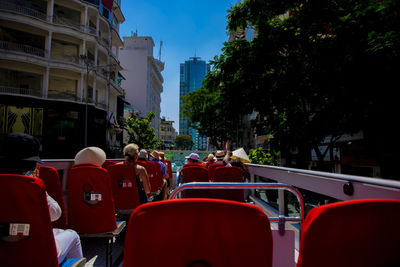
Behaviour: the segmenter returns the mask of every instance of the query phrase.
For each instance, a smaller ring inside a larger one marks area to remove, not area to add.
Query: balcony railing
[[[58,24],[59,24],[67,26],[72,27],[81,31],[84,31],[85,26],[80,24],[80,22],[79,21],[75,21],[65,17],[55,16],[53,16],[53,23]]]
[[[99,6],[99,0],[82,0],[85,2],[90,3],[94,5]]]
[[[54,60],[58,60],[66,62],[80,64],[81,62],[81,61],[78,55],[74,56],[75,55],[69,55],[59,52],[52,52],[51,55],[51,59]]]
[[[42,93],[40,89],[24,88],[20,88],[5,86],[0,86],[0,93],[3,94],[8,94],[23,95],[34,96],[38,97],[42,97]]]
[[[11,1],[0,0],[0,10],[4,10],[13,12],[21,14],[28,16],[34,17],[45,21],[47,20],[47,14],[40,11],[25,7],[25,6],[14,3]]]
[[[78,98],[76,94],[66,92],[56,91],[49,91],[48,94],[48,98],[56,99],[61,100],[68,100],[77,101]]]
[[[43,49],[38,48],[23,44],[15,43],[4,41],[0,41],[0,49],[5,50],[14,51],[23,53],[37,56],[44,57],[46,56],[46,51]]]

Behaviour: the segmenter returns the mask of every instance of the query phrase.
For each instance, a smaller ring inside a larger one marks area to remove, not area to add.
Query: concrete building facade
[[[122,41],[119,36],[119,24],[125,20],[120,7],[120,1],[78,0],[63,1],[59,0],[17,0],[1,0],[0,7],[0,135],[12,132],[24,132],[37,136],[43,143],[43,157],[70,158],[85,145],[96,145],[109,152],[120,148],[117,133],[114,129],[114,122],[118,116],[117,112],[123,90],[120,84],[120,65],[117,57]]]
[[[169,121],[164,118],[166,117],[162,117],[161,119],[160,128],[160,142],[164,143],[163,144],[164,149],[168,149],[174,147],[175,145],[175,139],[177,135],[175,128],[173,126],[174,121]]]
[[[160,106],[161,102],[161,94],[163,91],[163,84],[164,80],[161,73],[164,69],[164,63],[154,57],[153,54],[154,42],[152,37],[146,36],[144,37],[138,36],[136,32],[132,37],[123,37],[124,44],[119,53],[119,58],[123,69],[122,73],[125,78],[122,82],[122,86],[126,89],[126,99],[130,104],[132,109],[137,109],[143,116],[152,111],[155,111],[155,117],[151,123],[151,125],[155,131],[157,137],[160,137],[160,118],[161,110]]]

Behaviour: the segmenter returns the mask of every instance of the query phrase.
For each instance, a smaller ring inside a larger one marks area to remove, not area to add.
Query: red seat
[[[213,163],[208,166],[208,171],[209,179],[212,183],[214,181],[215,169],[218,167],[224,166],[224,164],[220,162],[216,163]]]
[[[41,165],[39,168],[39,178],[43,180],[46,187],[46,191],[59,205],[62,211],[61,217],[57,220],[52,223],[54,228],[67,229],[67,220],[66,211],[61,182],[57,171],[55,168]]]
[[[162,187],[162,177],[160,164],[156,162],[148,161],[137,161],[137,165],[138,164],[142,166],[146,169],[148,175],[151,187],[151,192],[154,193],[159,193],[159,192]]]
[[[0,174],[0,261],[2,266],[16,267],[29,265],[30,266],[41,266],[58,267],[58,262],[57,254],[45,191],[45,186],[42,179],[20,175]],[[14,236],[10,236],[9,229],[11,223],[15,227]],[[29,229],[23,227],[22,224],[29,225]],[[15,222],[21,225],[16,227]]]
[[[300,244],[299,256],[297,267],[338,266],[364,267],[381,266],[400,266],[400,230],[399,226],[400,216],[400,200],[384,200],[371,199],[367,200],[358,200],[346,201],[325,205],[312,209],[307,216],[302,226],[302,234]]]
[[[68,227],[75,230],[79,233],[94,234],[109,232],[113,232],[117,228],[114,203],[112,192],[111,178],[110,177],[107,170],[94,165],[76,165],[75,167],[71,168],[68,174]]]
[[[111,178],[112,185],[112,189],[115,203],[115,208],[119,210],[132,210],[137,207],[140,203],[135,168],[132,166],[125,164],[113,164],[109,169],[109,174]]]
[[[113,161],[107,160],[103,163],[102,167],[108,170],[109,170],[110,167],[119,162],[121,161]]]
[[[204,167],[198,165],[196,166],[188,166],[182,169],[180,173],[181,182],[183,183],[198,182],[209,182],[208,175],[208,170]],[[201,198],[209,198],[210,196],[210,191],[206,189],[189,189],[182,192],[182,197],[187,198],[189,197],[194,198],[200,197]]]
[[[165,267],[180,266],[190,266],[196,262],[200,262],[204,264],[195,266],[231,267],[242,266],[272,266],[272,236],[267,215],[257,207],[242,203],[223,200],[203,199],[178,199],[140,205],[132,214],[130,218],[125,239],[123,267],[140,266],[161,266]]]
[[[225,166],[220,166],[215,169],[214,182],[234,182],[241,183],[243,182],[242,169],[239,167],[231,166],[229,167]],[[240,189],[217,189],[212,191],[212,197],[222,199],[233,200],[237,201],[244,202],[244,190]]]

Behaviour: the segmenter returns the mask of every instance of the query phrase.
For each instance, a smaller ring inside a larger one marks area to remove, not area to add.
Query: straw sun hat
[[[77,153],[75,157],[75,163],[76,165],[83,164],[92,164],[100,166],[104,163],[106,159],[106,155],[104,151],[101,149],[97,147],[86,147]]]

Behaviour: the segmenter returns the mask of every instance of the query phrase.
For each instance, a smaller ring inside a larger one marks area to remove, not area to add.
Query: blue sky
[[[159,57],[160,40],[163,42],[161,53],[161,59],[165,64],[165,68],[162,74],[164,78],[164,91],[161,95],[161,116],[165,116],[169,120],[175,121],[174,126],[177,131],[179,128],[179,64],[184,62],[190,57],[197,56],[207,61],[213,59],[215,55],[219,55],[224,42],[228,40],[228,36],[226,28],[227,22],[226,23],[227,10],[238,0],[121,0],[121,8],[126,20],[120,27],[120,37],[129,36],[137,30],[139,36],[151,36],[155,42],[154,53],[155,58]]]

